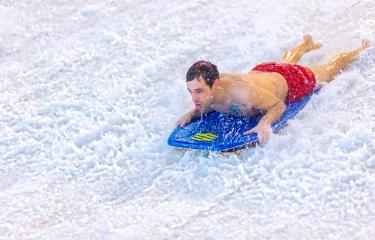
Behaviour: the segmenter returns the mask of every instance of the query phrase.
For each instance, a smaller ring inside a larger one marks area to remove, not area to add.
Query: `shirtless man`
[[[271,124],[280,118],[286,108],[285,104],[299,100],[321,86],[324,83],[330,82],[339,73],[356,59],[361,52],[369,47],[369,42],[364,40],[361,47],[355,50],[340,54],[331,60],[329,63],[316,66],[303,67],[296,64],[303,55],[310,51],[321,47],[321,43],[315,43],[310,35],[305,35],[301,44],[285,53],[283,57],[283,63],[265,63],[258,65],[249,72],[245,74],[229,73],[219,74],[216,66],[210,62],[204,61],[200,61],[192,65],[188,71],[186,77],[187,88],[192,98],[195,108],[187,113],[176,123],[182,127],[189,123],[192,119],[213,110],[237,116],[252,116],[264,112],[265,114],[254,128],[244,132],[245,135],[257,132],[260,144],[264,144],[268,141],[271,130]]]

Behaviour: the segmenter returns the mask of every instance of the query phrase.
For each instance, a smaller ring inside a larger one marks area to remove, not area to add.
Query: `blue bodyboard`
[[[233,151],[253,145],[259,141],[256,133],[248,135],[243,135],[244,132],[251,129],[256,126],[263,115],[261,114],[251,118],[243,117],[237,117],[215,111],[204,115],[200,118],[195,119],[189,124],[183,128],[177,127],[171,134],[168,140],[168,145],[191,149],[197,149],[213,151]],[[313,95],[311,94],[298,101],[286,105],[286,109],[280,119],[273,124],[272,127],[273,132],[276,132],[286,125],[287,121],[297,115],[300,110],[303,109]]]

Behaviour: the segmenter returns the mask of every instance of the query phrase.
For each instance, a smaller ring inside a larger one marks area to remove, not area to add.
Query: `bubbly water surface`
[[[375,228],[375,71],[373,47],[364,53],[354,64],[321,90],[295,119],[266,145],[242,151],[239,155],[180,150],[167,146],[166,140],[179,116],[192,107],[184,79],[188,67],[197,60],[206,59],[216,64],[221,72],[245,72],[258,63],[279,60],[283,52],[299,43],[304,33],[310,33],[325,46],[305,56],[300,62],[305,65],[322,63],[341,52],[359,47],[362,39],[375,40],[375,5],[372,0],[315,1],[195,0],[188,1],[96,0],[52,0],[20,1],[1,0],[0,8],[0,239],[258,239],[373,239]]]

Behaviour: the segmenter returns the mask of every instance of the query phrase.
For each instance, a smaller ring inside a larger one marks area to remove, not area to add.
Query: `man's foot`
[[[282,58],[283,58],[284,62],[292,64],[296,64],[304,54],[312,50],[320,48],[323,45],[320,43],[315,43],[313,40],[311,35],[309,34],[305,34],[307,35],[304,35],[302,43],[296,47],[288,51],[284,54]]]
[[[370,41],[366,39],[364,40],[362,40],[362,45],[361,49],[364,50],[368,48],[369,48],[370,44]]]
[[[322,44],[320,43],[315,43],[313,40],[311,35],[309,34],[305,34],[307,35],[304,35],[302,44],[301,45],[306,52],[316,49],[318,49],[322,47]]]
[[[370,47],[370,41],[366,39],[364,40],[362,40],[361,47],[360,47],[355,50],[353,50],[353,53],[357,55],[358,55],[362,52],[366,50],[366,49]]]

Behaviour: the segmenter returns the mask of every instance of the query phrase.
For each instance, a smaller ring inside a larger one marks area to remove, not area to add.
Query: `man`
[[[341,54],[332,59],[329,63],[316,66],[312,66],[304,67],[296,64],[303,55],[312,50],[320,48],[322,45],[313,41],[311,35],[305,35],[301,44],[285,53],[283,57],[283,63],[264,63],[257,66],[248,73],[244,74],[230,73],[219,74],[216,66],[210,62],[204,61],[200,61],[192,65],[188,71],[186,77],[187,88],[196,107],[177,121],[177,124],[182,127],[189,123],[192,119],[213,110],[237,116],[253,116],[261,112],[265,113],[259,122],[254,128],[244,132],[245,135],[253,133],[257,133],[261,144],[266,143],[269,138],[272,123],[279,119],[285,110],[286,104],[296,101],[311,93],[313,90],[318,88],[324,83],[330,82],[340,72],[357,58],[359,54],[369,46],[369,42],[364,40],[361,47],[355,50]]]

